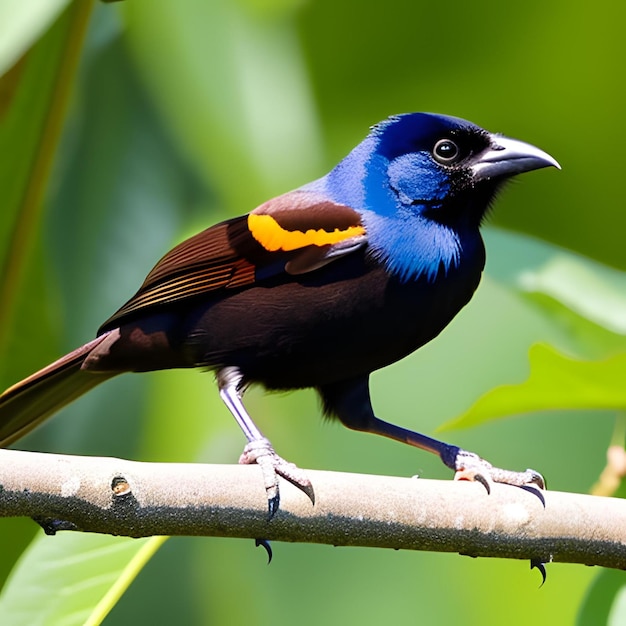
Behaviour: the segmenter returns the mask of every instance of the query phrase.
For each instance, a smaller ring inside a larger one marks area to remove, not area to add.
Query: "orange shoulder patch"
[[[280,226],[272,216],[267,214],[257,214],[251,213],[248,217],[248,227],[253,237],[267,250],[271,252],[280,251],[291,251],[312,245],[323,246],[337,243],[353,237],[365,235],[365,229],[361,226],[351,226],[344,229],[336,228],[332,231],[321,229],[309,229],[304,232],[299,230],[287,230]]]

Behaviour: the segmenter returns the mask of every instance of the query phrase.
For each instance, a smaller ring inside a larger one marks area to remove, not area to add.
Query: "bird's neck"
[[[364,211],[363,218],[368,236],[368,251],[371,257],[385,266],[386,270],[403,282],[415,281],[425,278],[431,282],[441,277],[453,273],[462,266],[469,267],[482,271],[484,264],[484,246],[478,228],[468,228],[458,229],[438,223],[419,215],[403,217],[382,217],[372,211]]]

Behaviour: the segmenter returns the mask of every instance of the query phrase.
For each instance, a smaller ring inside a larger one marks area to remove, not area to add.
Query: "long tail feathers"
[[[4,447],[23,436],[52,414],[95,386],[116,375],[116,372],[94,372],[82,370],[81,365],[92,350],[104,340],[109,333],[105,333],[46,367],[14,385],[0,395],[0,446]]]

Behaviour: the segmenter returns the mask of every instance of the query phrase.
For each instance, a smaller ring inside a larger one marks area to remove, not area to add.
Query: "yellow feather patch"
[[[292,231],[283,229],[272,216],[265,214],[249,214],[248,219],[248,228],[255,239],[267,250],[272,252],[280,250],[285,251],[291,251],[311,245],[322,246],[332,244],[365,234],[365,229],[361,226],[352,226],[345,229],[336,228],[333,232],[322,229],[310,229],[305,232],[299,231]]]

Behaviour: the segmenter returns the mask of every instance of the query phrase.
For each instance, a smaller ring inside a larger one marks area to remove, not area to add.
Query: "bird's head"
[[[499,187],[514,175],[540,168],[559,165],[551,156],[530,144],[491,133],[467,121],[454,117],[425,113],[410,113],[391,117],[373,127],[368,137],[345,158],[330,175],[348,196],[345,201],[364,210],[371,210],[390,217],[405,214],[426,216],[443,224],[456,221],[460,215],[478,224]]]

